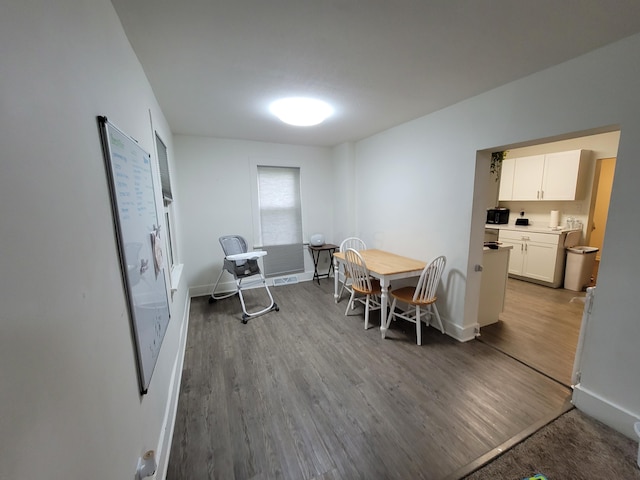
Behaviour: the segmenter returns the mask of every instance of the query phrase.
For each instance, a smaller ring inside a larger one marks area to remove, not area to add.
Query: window
[[[182,266],[177,264],[177,257],[175,253],[175,224],[173,208],[173,198],[170,179],[167,150],[166,146],[156,131],[155,137],[159,171],[161,183],[164,208],[164,215],[166,230],[164,233],[166,258],[167,263],[170,269],[171,277],[171,290],[176,291],[182,270]]]
[[[159,168],[163,198],[165,205],[169,203],[173,200],[171,188],[167,153],[167,149],[164,143],[156,132],[156,146]]]
[[[260,234],[260,241],[262,246],[269,254],[263,259],[265,275],[270,277],[304,271],[303,239],[302,230],[302,213],[300,195],[300,167],[280,167],[257,165],[258,189],[258,199]]]

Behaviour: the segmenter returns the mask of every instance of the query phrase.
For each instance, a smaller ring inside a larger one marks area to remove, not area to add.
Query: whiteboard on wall
[[[155,367],[170,316],[165,274],[165,264],[163,256],[164,234],[160,227],[153,181],[151,156],[132,139],[108,121],[106,117],[98,117],[110,190],[110,194],[124,287],[136,349],[137,368],[141,394],[147,393],[152,374]]]

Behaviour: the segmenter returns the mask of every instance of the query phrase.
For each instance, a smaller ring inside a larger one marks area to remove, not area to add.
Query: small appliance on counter
[[[508,224],[509,216],[509,209],[496,207],[497,208],[487,209],[487,215],[486,224]]]
[[[518,226],[527,226],[529,225],[529,221],[526,217],[525,219],[524,216],[525,212],[523,211],[520,212],[520,217],[516,219],[515,225]]]

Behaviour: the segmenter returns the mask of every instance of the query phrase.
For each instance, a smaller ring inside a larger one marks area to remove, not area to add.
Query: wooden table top
[[[425,268],[426,262],[421,261],[377,249],[369,249],[358,251],[366,263],[368,269],[372,272],[382,275],[388,275],[421,270]],[[345,262],[345,257],[344,252],[335,252],[334,257]]]

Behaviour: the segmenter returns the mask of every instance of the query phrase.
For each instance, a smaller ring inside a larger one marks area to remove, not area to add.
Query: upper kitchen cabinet
[[[512,200],[513,196],[513,183],[515,170],[516,158],[506,158],[503,159],[500,172],[499,201],[508,200]]]
[[[540,194],[545,164],[545,154],[525,157],[517,158],[515,164],[512,196],[512,200],[540,200]]]
[[[501,176],[499,200],[504,201],[514,200],[525,201],[566,200],[577,200],[582,192],[580,187],[583,182],[583,178],[588,150],[573,150],[504,160],[502,165],[505,176]]]

